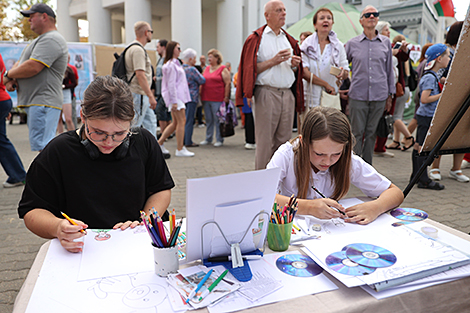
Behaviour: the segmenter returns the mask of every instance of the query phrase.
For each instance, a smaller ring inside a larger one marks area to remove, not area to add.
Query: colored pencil
[[[78,224],[69,217],[64,212],[60,212],[67,220],[68,221],[73,225],[78,226]],[[81,229],[80,232],[84,234],[86,234],[86,231],[83,229]]]

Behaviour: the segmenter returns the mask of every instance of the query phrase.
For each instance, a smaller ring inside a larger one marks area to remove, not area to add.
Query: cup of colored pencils
[[[147,216],[146,212],[141,211],[141,218],[150,236],[152,243],[154,253],[155,273],[160,276],[165,277],[172,273],[176,273],[179,268],[179,262],[177,241],[183,219],[182,219],[177,223],[175,223],[176,217],[174,214],[174,209],[170,217],[170,227],[169,236],[168,236],[162,220],[157,211],[153,207]]]
[[[271,214],[270,222],[268,226],[267,240],[269,248],[274,251],[284,251],[288,249],[293,225],[293,219],[298,209],[298,203],[296,198],[293,194],[288,202],[282,208],[278,203],[274,203]]]

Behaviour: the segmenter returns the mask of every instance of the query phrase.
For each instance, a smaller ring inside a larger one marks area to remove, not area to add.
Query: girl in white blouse
[[[292,193],[298,197],[299,207],[298,214],[312,215],[321,219],[327,219],[341,217],[347,222],[355,222],[359,224],[367,224],[373,221],[381,214],[401,204],[404,198],[402,191],[359,157],[352,153],[353,138],[350,125],[346,116],[337,109],[319,107],[315,107],[307,114],[299,136],[284,144],[276,151],[266,168],[278,167],[282,169],[276,200],[281,206],[287,203]],[[376,199],[353,206],[346,209],[337,202],[347,194],[351,183],[360,189],[366,195]],[[326,198],[321,197],[312,187],[320,191]]]

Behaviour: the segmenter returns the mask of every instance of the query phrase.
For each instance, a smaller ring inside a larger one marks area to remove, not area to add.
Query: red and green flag
[[[454,6],[452,0],[437,0],[433,2],[433,4],[439,16],[454,17]]]

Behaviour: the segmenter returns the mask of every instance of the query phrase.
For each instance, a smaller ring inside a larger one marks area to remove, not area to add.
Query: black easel
[[[470,105],[470,94],[466,100],[445,130],[437,142],[433,149],[429,152],[423,152],[419,155],[428,155],[428,157],[423,165],[419,169],[417,174],[413,177],[408,185],[403,192],[405,198],[414,186],[418,181],[421,176],[427,168],[439,155],[448,154],[465,153],[470,152],[470,147],[468,148],[441,150],[440,149],[446,141],[454,129],[465,114]]]

